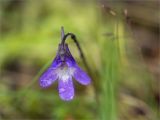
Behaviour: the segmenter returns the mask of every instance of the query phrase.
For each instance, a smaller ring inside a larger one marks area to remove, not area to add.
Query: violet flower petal
[[[48,68],[42,75],[40,78],[40,82],[39,82],[41,87],[49,87],[55,80],[56,82],[57,77],[58,78],[56,73],[56,69],[50,68]]]
[[[67,44],[64,44],[64,47],[63,45],[59,45],[57,54],[55,58],[52,63],[51,67],[56,68],[62,64],[63,61],[64,63],[64,60],[69,67],[72,66],[73,66],[77,63],[76,62],[71,54]]]
[[[60,80],[59,78],[58,82],[58,86],[59,94],[62,100],[68,101],[73,99],[74,95],[74,88],[73,84],[72,79],[70,76],[68,79],[64,81],[65,80]]]
[[[87,85],[90,84],[91,80],[91,78],[86,74],[88,73],[86,73],[77,65],[74,67],[75,69],[74,75],[73,75],[76,80],[81,84],[83,85]]]
[[[74,57],[70,56],[68,56],[65,58],[66,62],[66,63],[68,66],[69,67],[75,66],[76,63],[74,59],[71,59]]]
[[[69,67],[73,66],[77,63],[76,62],[73,57],[68,47],[68,44],[65,44],[66,53],[65,58],[66,62]]]
[[[56,55],[56,56],[53,61],[51,65],[52,68],[56,68],[61,64],[61,60],[59,55]]]

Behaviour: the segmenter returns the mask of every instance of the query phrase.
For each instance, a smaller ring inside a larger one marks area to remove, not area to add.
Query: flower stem
[[[79,51],[80,55],[80,56],[82,59],[85,66],[88,72],[89,71],[90,71],[89,67],[87,63],[84,55],[79,43],[76,37],[77,36],[72,33],[68,33],[66,34],[64,33],[64,29],[65,28],[61,27],[61,44],[64,45],[65,43],[65,39],[66,41],[67,37],[71,36],[72,41],[73,40],[77,47]]]

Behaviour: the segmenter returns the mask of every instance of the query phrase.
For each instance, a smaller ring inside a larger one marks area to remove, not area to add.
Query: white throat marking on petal
[[[57,68],[56,72],[59,79],[60,80],[64,80],[62,81],[67,82],[69,78],[71,78],[73,75],[75,70],[74,67],[63,66],[58,68]]]

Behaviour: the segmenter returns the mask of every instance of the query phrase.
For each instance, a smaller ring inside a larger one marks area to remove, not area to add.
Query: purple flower
[[[58,80],[58,88],[59,94],[62,100],[68,101],[73,99],[74,95],[74,87],[72,79],[73,78],[79,82],[79,83],[83,85],[87,85],[90,84],[91,80],[89,76],[79,67],[74,59],[71,54],[67,44],[63,43],[65,44],[59,44],[59,46],[57,54],[50,67],[44,72],[40,78],[40,86],[45,88],[49,86],[57,80]]]

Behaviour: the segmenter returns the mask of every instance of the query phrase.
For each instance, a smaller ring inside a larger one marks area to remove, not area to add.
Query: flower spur
[[[74,96],[74,87],[72,79],[73,78],[79,82],[80,84],[85,85],[86,85],[90,84],[91,80],[89,76],[79,67],[71,54],[67,44],[66,45],[65,40],[67,37],[67,33],[65,36],[64,31],[62,26],[61,33],[61,37],[62,41],[59,45],[57,54],[55,58],[50,66],[42,75],[39,80],[40,80],[40,86],[46,88],[44,87],[48,87],[57,80],[58,80],[58,88],[59,94],[61,99],[67,101],[72,100]]]

